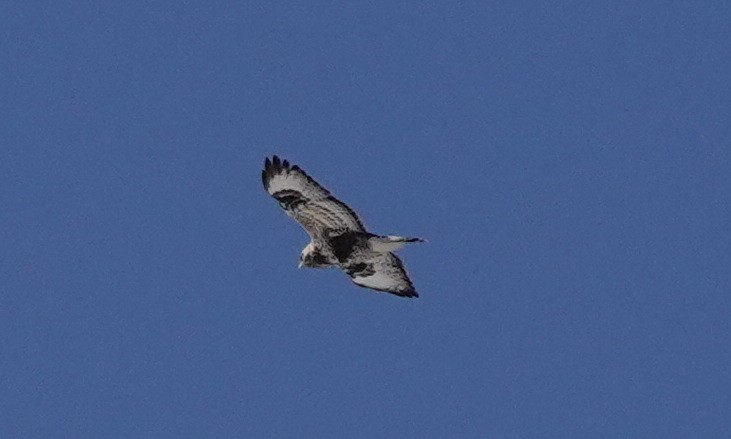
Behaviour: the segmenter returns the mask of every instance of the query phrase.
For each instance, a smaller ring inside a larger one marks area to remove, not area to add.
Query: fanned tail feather
[[[407,243],[422,242],[426,242],[426,239],[411,237],[406,237],[391,235],[387,235],[383,236],[374,236],[369,239],[372,249],[377,252],[382,252],[382,253],[395,251],[401,248]]]

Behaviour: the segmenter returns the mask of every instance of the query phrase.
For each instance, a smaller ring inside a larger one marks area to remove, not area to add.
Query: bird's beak
[[[299,261],[297,268],[301,268],[303,266],[303,262],[301,261]]]

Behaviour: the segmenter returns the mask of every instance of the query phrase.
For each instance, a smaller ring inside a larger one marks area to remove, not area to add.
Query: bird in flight
[[[271,159],[266,158],[262,175],[263,187],[275,199],[288,215],[296,220],[310,236],[310,243],[302,250],[299,260],[299,267],[320,268],[336,267],[343,270],[356,285],[405,297],[419,297],[405,270],[402,261],[393,253],[407,243],[425,241],[422,239],[388,235],[378,235],[367,232],[357,214],[348,206],[339,200],[296,165],[290,166],[289,162],[274,155]]]

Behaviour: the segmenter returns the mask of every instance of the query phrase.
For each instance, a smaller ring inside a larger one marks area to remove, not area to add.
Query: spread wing
[[[282,161],[275,155],[270,159],[266,158],[262,175],[263,184],[268,193],[275,198],[288,215],[294,218],[308,233],[312,238],[322,236],[325,229],[335,229],[359,231],[365,232],[363,225],[353,210],[345,204],[338,200],[296,165],[290,166],[287,160]]]
[[[354,283],[359,286],[376,290],[386,292],[405,297],[419,297],[403,266],[402,262],[397,256],[392,253],[382,253],[370,259],[361,262],[346,268],[346,272]]]

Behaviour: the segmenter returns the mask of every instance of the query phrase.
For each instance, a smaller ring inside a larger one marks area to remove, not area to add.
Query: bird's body
[[[376,235],[366,231],[361,221],[352,209],[334,197],[296,165],[290,166],[286,160],[282,161],[275,155],[271,160],[267,157],[262,174],[262,180],[265,188],[270,195],[275,198],[288,215],[294,218],[310,236],[311,241],[303,250],[300,257],[300,266],[312,268],[327,268],[336,267],[342,269],[356,285],[407,297],[418,297],[401,261],[393,252],[409,242],[423,242],[424,239]]]

